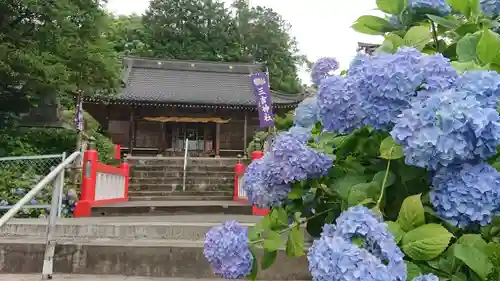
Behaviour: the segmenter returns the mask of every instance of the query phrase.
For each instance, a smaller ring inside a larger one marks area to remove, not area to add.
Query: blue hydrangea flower
[[[463,92],[449,90],[443,93],[436,94],[423,101],[414,103],[410,109],[404,111],[391,132],[392,136],[397,143],[401,144],[404,150],[406,163],[414,166],[436,170],[438,167],[485,159],[496,154],[496,149],[500,142],[500,118],[497,112],[493,108],[481,107],[475,97]]]
[[[485,106],[497,109],[498,105],[498,101],[500,97],[500,75],[496,71],[476,70],[464,72],[457,80],[456,83],[456,88],[460,90],[476,96],[476,98],[481,104],[481,106]]]
[[[347,72],[349,77],[350,76],[359,76],[363,75],[364,67],[365,64],[370,62],[369,61],[373,58],[372,57],[366,54],[361,53],[357,53],[356,55],[350,63],[349,68]]]
[[[419,95],[422,95],[422,92],[434,92],[438,91],[440,92],[452,88],[457,80],[458,74],[455,69],[451,64],[449,59],[438,53],[438,54],[422,56],[418,67],[422,70],[423,74],[423,83],[419,92]]]
[[[204,254],[209,263],[210,263],[215,274],[226,279],[237,279],[248,276],[251,271],[253,261],[253,257],[249,249],[248,240],[248,229],[237,222],[233,220],[224,222],[222,225],[211,228],[206,234],[204,244]]]
[[[333,75],[333,72],[338,69],[339,65],[337,60],[335,58],[331,58],[325,57],[326,58],[321,58],[316,61],[311,70],[311,78],[313,83],[317,85],[320,85],[322,80]]]
[[[387,270],[394,279],[402,281],[406,280],[406,265],[403,260],[404,255],[394,241],[394,236],[389,232],[386,224],[370,210],[363,206],[356,206],[350,208],[339,216],[336,221],[334,236],[342,237],[349,240],[359,237],[364,238],[364,243],[363,247],[380,260],[387,264]]]
[[[486,16],[490,17],[494,17],[500,15],[500,1],[496,0],[480,0],[480,5],[481,9]]]
[[[247,168],[243,178],[243,187],[247,194],[248,200],[254,205],[260,208],[268,208],[281,205],[284,200],[288,198],[288,194],[291,190],[290,184],[275,184],[276,180],[269,180],[264,172],[269,168],[269,164],[272,160],[270,156],[267,153],[263,158],[253,161]]]
[[[395,121],[404,109],[409,108],[412,100],[416,95],[417,91],[424,81],[424,73],[419,66],[422,55],[418,50],[406,47],[402,47],[394,54],[377,53],[370,59],[364,59],[362,63],[356,66],[355,71],[356,75],[351,77],[356,80],[356,85],[361,107],[364,113],[364,123],[371,126],[376,129],[385,129],[393,125]]]
[[[294,112],[294,125],[297,126],[307,128],[314,126],[318,120],[318,105],[316,96],[312,96],[305,99],[298,105]]]
[[[345,77],[335,76],[324,79],[318,90],[318,97],[317,101],[319,109],[319,116],[324,130],[332,132],[345,133],[350,133],[355,129],[361,127],[362,123],[362,113],[359,107],[359,103],[355,86],[353,85],[356,81],[349,76]]]
[[[399,277],[393,276],[388,267],[380,260],[366,250],[358,247],[341,237],[324,235],[319,239],[315,240],[309,250],[307,256],[309,263],[309,269],[314,281],[363,281],[367,280],[376,281],[403,281],[406,279],[399,279]],[[401,275],[406,276],[406,267]]]
[[[447,14],[451,13],[451,8],[446,1],[447,0],[409,0],[408,3],[409,10],[416,12],[427,13],[435,13],[442,16],[449,15]]]
[[[288,134],[289,134],[294,137],[301,142],[305,143],[306,142],[310,140],[312,136],[312,128],[310,127],[306,128],[297,126],[293,126],[285,133]]]
[[[492,217],[496,215],[500,215],[500,173],[488,164],[483,163],[475,165],[467,164],[439,169],[434,176],[432,180],[433,188],[430,193],[431,202],[437,214],[443,219],[454,225],[462,228],[474,225],[485,225],[491,223]]]
[[[435,275],[431,273],[429,274],[423,275],[419,275],[419,276],[413,279],[413,281],[439,281],[439,278]]]
[[[276,136],[271,147],[269,157],[273,160],[268,162],[267,168],[264,172],[266,178],[273,184],[286,184],[309,179],[314,179],[326,175],[328,171],[333,165],[333,159],[329,156],[323,153],[315,151],[293,135],[289,133],[283,133]]]

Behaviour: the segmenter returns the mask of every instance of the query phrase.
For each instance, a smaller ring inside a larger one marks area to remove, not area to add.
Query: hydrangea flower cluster
[[[273,159],[265,172],[270,179],[274,179],[275,184],[296,182],[308,179],[313,179],[318,178],[326,174],[333,164],[333,159],[325,154],[317,151],[309,147],[303,142],[292,134],[286,132],[276,136],[269,152],[269,156]]]
[[[321,81],[326,78],[332,76],[333,76],[333,72],[337,70],[339,66],[339,64],[337,60],[333,58],[324,57],[326,58],[321,58],[316,61],[311,70],[311,74],[312,82],[317,85],[320,85]]]
[[[223,224],[212,228],[206,233],[204,245],[204,254],[211,266],[215,274],[226,279],[236,279],[248,276],[251,272],[253,261],[253,256],[249,250],[248,239],[248,229],[237,222],[233,220],[224,222]]]
[[[271,160],[268,156],[261,159],[255,160],[248,166],[243,179],[243,186],[247,194],[248,200],[258,207],[261,208],[268,208],[281,205],[281,204],[288,196],[288,194],[291,190],[291,184],[273,184],[269,179],[265,178],[265,171],[270,163],[267,163]]]
[[[294,126],[296,126],[305,128],[309,128],[314,126],[318,120],[318,105],[316,96],[312,96],[305,99],[298,105],[294,112]]]
[[[475,97],[465,92],[459,92],[452,89],[442,93],[436,94],[423,101],[415,102],[411,108],[404,111],[391,132],[392,137],[404,147],[406,164],[435,170],[441,166],[446,166],[458,164],[469,161],[477,161],[495,155],[497,146],[500,145],[500,117],[494,108],[482,107]]]
[[[456,81],[456,88],[462,91],[466,91],[469,95],[474,95],[483,107],[490,107],[496,109],[498,106],[498,101],[500,97],[500,74],[495,71],[476,70],[472,70],[462,74]],[[498,2],[500,6],[500,1],[498,1]]]
[[[432,180],[433,188],[430,193],[431,202],[438,215],[450,223],[461,228],[473,225],[485,225],[491,223],[492,217],[496,215],[500,215],[500,173],[488,164],[483,163],[472,165],[467,163],[456,167],[449,167],[438,170]]]
[[[346,77],[334,76],[323,80],[317,92],[318,97],[317,100],[320,119],[323,125],[324,130],[333,132],[348,133],[361,126],[362,116],[358,102],[358,96],[354,87],[355,80],[350,76]]]
[[[447,0],[409,0],[408,2],[408,6],[411,11],[420,12],[424,13],[427,12],[433,12],[443,16],[447,15],[451,13],[451,8],[446,1]]]
[[[307,142],[311,136],[310,129],[301,127],[293,127],[288,131],[280,134],[274,139],[273,143],[262,159],[252,162],[246,170],[243,182],[243,187],[247,193],[250,202],[261,208],[266,208],[280,205],[286,198],[291,189],[290,184],[307,179],[312,179],[320,177],[326,174],[333,164],[332,158],[307,146]]]
[[[480,5],[481,9],[486,16],[490,17],[494,17],[500,15],[500,1],[496,0],[480,0]]]
[[[406,281],[406,265],[403,260],[404,255],[395,243],[392,234],[387,230],[387,226],[368,209],[363,206],[356,206],[349,209],[336,219],[336,225],[325,225],[321,238],[314,242],[308,253],[309,269],[315,281],[359,281],[364,280],[387,281]],[[362,249],[351,241],[355,238],[366,239]]]
[[[380,53],[369,59],[364,59],[364,63],[357,65],[354,72],[355,79],[358,81],[356,91],[358,93],[361,107],[364,113],[364,123],[371,126],[376,129],[385,129],[393,126],[395,121],[402,111],[410,107],[411,103],[417,95],[420,90],[428,91],[438,89],[449,85],[455,78],[456,74],[448,60],[439,55],[427,56],[422,54],[414,48],[403,47],[393,54]]]

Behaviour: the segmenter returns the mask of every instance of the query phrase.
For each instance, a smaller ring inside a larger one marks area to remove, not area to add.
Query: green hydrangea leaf
[[[423,205],[421,201],[421,193],[416,195],[410,196],[404,199],[398,216],[397,221],[403,231],[407,232],[420,226],[425,224],[425,211]]]
[[[304,231],[298,226],[291,229],[288,238],[286,245],[286,252],[289,257],[297,257],[302,256],[305,254],[304,247]]]
[[[382,141],[380,147],[380,157],[386,159],[391,160],[398,159],[404,157],[404,153],[402,147],[399,145],[389,136]]]
[[[437,224],[425,224],[412,230],[404,235],[402,241],[402,249],[405,254],[416,261],[427,261],[435,258],[445,251],[448,246],[453,235],[441,225]]]

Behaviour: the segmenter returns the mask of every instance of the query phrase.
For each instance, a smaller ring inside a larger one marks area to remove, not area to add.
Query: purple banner
[[[76,112],[74,122],[75,120],[75,126],[77,131],[83,131],[84,127],[84,123],[83,108],[82,100],[83,100],[81,96],[78,96],[77,99]]]
[[[271,96],[268,77],[267,73],[256,73],[250,75],[250,79],[252,87],[256,100],[259,115],[260,125],[261,128],[274,126],[274,116],[272,108],[271,100]]]

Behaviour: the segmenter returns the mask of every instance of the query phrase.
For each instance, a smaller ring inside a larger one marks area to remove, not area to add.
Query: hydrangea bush
[[[252,204],[272,210],[254,226],[248,228],[232,220],[210,230],[206,236],[204,252],[216,275],[229,279],[256,278],[259,270],[265,270],[273,264],[282,248],[290,258],[306,257],[313,281],[500,281],[500,171],[500,116],[497,109],[500,95],[500,38],[498,33],[500,0],[377,0],[378,7],[387,17],[361,16],[352,27],[362,33],[384,36],[385,40],[373,55],[359,54],[340,75],[336,75],[338,64],[334,58],[322,58],[312,67],[311,75],[318,94],[303,101],[294,112],[293,127],[277,134],[272,145],[263,158],[250,164],[244,177],[244,187]],[[315,239],[308,244],[304,237],[305,231]]]

